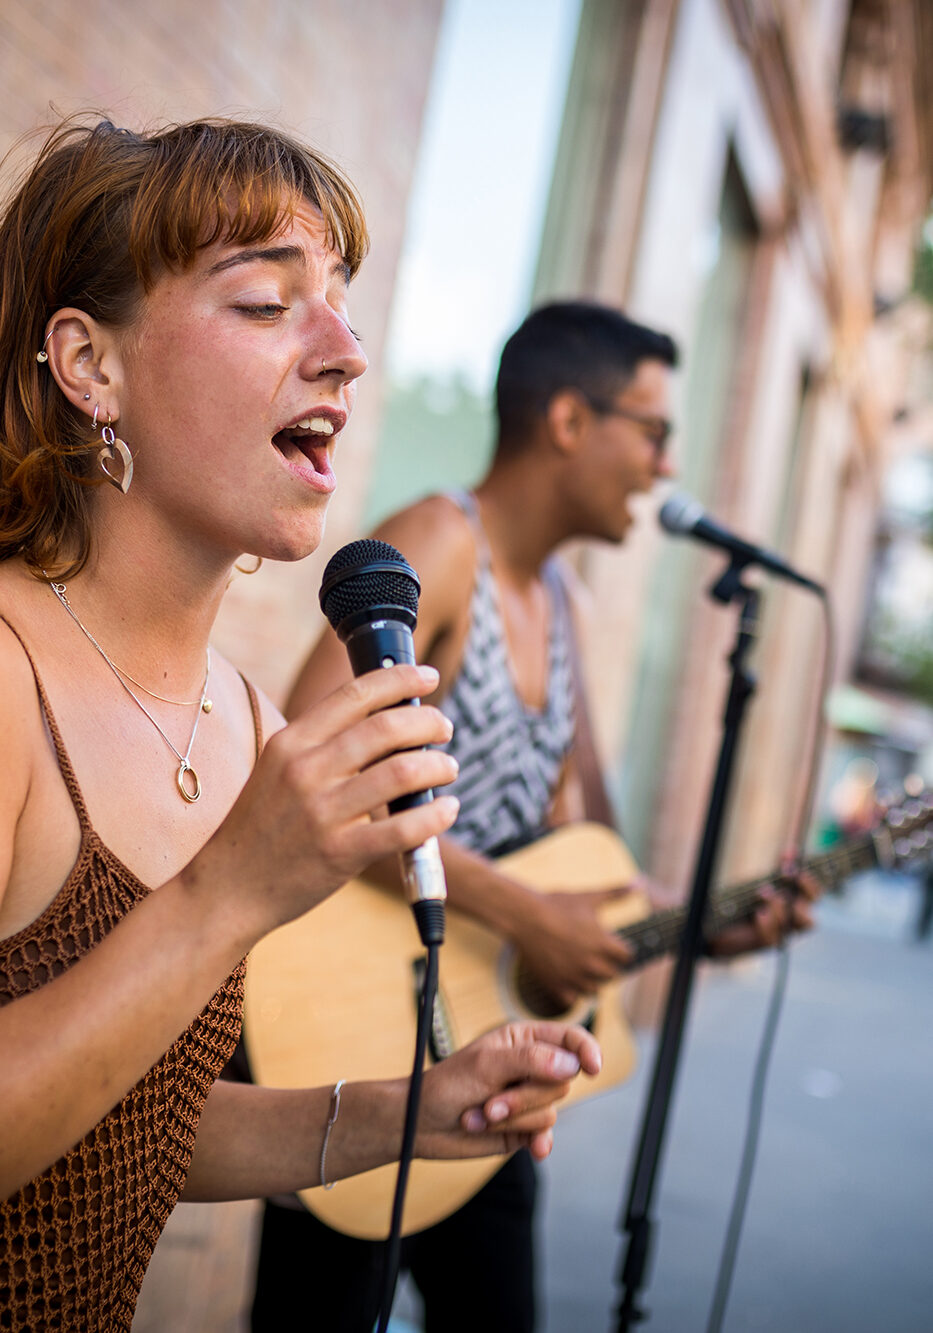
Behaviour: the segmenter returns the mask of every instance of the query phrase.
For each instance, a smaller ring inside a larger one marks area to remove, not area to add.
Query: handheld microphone
[[[748,564],[756,564],[769,572],[824,596],[826,591],[822,585],[798,572],[779,556],[737,536],[711,518],[694,498],[683,492],[678,492],[669,497],[659,511],[659,522],[666,531],[675,535],[686,535],[727,552],[740,568]]]
[[[420,583],[414,570],[393,545],[374,539],[364,539],[348,544],[335,553],[325,568],[319,598],[324,614],[347,649],[354,676],[400,663],[415,663],[412,632],[416,625]],[[412,904],[424,944],[444,940],[444,902],[447,894],[445,875],[437,839],[432,837],[418,847],[400,854],[400,871],[408,899]],[[401,797],[388,804],[392,813],[432,801],[434,793],[430,789]]]

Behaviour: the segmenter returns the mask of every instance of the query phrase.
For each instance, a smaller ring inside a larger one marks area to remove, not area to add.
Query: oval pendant
[[[201,785],[197,773],[188,762],[183,760],[180,765],[176,777],[177,785],[181,795],[186,802],[193,803],[199,799],[201,794]],[[190,774],[193,784],[190,790],[185,781],[186,774]]]

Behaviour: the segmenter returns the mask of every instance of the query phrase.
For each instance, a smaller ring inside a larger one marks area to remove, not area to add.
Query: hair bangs
[[[130,228],[130,250],[144,288],[150,289],[162,268],[179,270],[190,266],[199,250],[214,244],[252,244],[271,239],[284,230],[302,203],[310,203],[321,215],[329,244],[345,261],[351,278],[358,270],[370,244],[361,203],[352,185],[329,159],[263,127],[235,122],[205,122],[180,127],[159,137],[157,153],[147,169],[135,200]]]

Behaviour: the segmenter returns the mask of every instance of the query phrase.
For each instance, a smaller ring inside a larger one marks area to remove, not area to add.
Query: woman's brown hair
[[[90,464],[96,449],[86,418],[72,407],[35,354],[42,348],[49,319],[62,307],[74,306],[111,328],[129,325],[161,272],[186,269],[202,247],[219,242],[250,244],[275,236],[303,200],[312,203],[322,215],[330,245],[342,256],[352,277],[365,255],[369,243],[362,207],[354,189],[333,162],[280,132],[260,124],[214,119],[173,126],[153,134],[133,133],[102,120],[93,124],[67,122],[52,132],[0,220],[0,561],[20,553],[36,573],[42,568],[67,578],[85,565],[90,552]]]

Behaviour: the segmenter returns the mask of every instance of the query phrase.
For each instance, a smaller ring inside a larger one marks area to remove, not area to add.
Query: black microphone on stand
[[[756,564],[773,574],[791,581],[824,597],[826,591],[821,584],[799,573],[779,556],[737,536],[711,518],[694,498],[683,492],[678,492],[669,497],[659,511],[659,522],[666,531],[675,535],[684,535],[726,551],[740,568],[750,564]]]
[[[324,614],[347,649],[354,675],[401,663],[415,663],[412,631],[416,626],[420,584],[415,572],[395,546],[373,538],[353,542],[338,550],[325,568],[319,598]],[[446,880],[437,839],[432,837],[418,847],[400,854],[401,876],[424,943],[443,942]],[[393,813],[434,800],[431,789],[398,798],[388,806]]]

